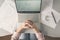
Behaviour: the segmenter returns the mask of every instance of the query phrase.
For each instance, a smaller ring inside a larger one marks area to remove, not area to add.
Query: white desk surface
[[[0,37],[8,35],[10,35],[10,33],[9,32],[5,30],[0,28]]]

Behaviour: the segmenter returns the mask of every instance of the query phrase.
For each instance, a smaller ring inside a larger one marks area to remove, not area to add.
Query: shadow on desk
[[[0,37],[0,40],[10,40],[11,39],[11,35],[7,35],[7,36]],[[60,40],[60,38],[56,38],[47,36],[45,36],[45,39],[48,40]]]

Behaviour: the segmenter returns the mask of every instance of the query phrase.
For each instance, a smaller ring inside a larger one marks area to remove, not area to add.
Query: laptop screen
[[[17,0],[15,1],[17,12],[20,13],[40,13],[41,4],[41,0]]]

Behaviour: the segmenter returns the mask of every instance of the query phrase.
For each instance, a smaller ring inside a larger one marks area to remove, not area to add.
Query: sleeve
[[[45,40],[44,35],[41,33],[36,33],[36,36],[38,40]]]
[[[19,33],[15,32],[14,32],[11,38],[11,40],[18,40],[19,38]]]

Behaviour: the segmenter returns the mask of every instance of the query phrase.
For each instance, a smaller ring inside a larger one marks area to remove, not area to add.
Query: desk
[[[7,31],[1,28],[0,29],[0,37],[8,35],[9,35],[11,34]]]

